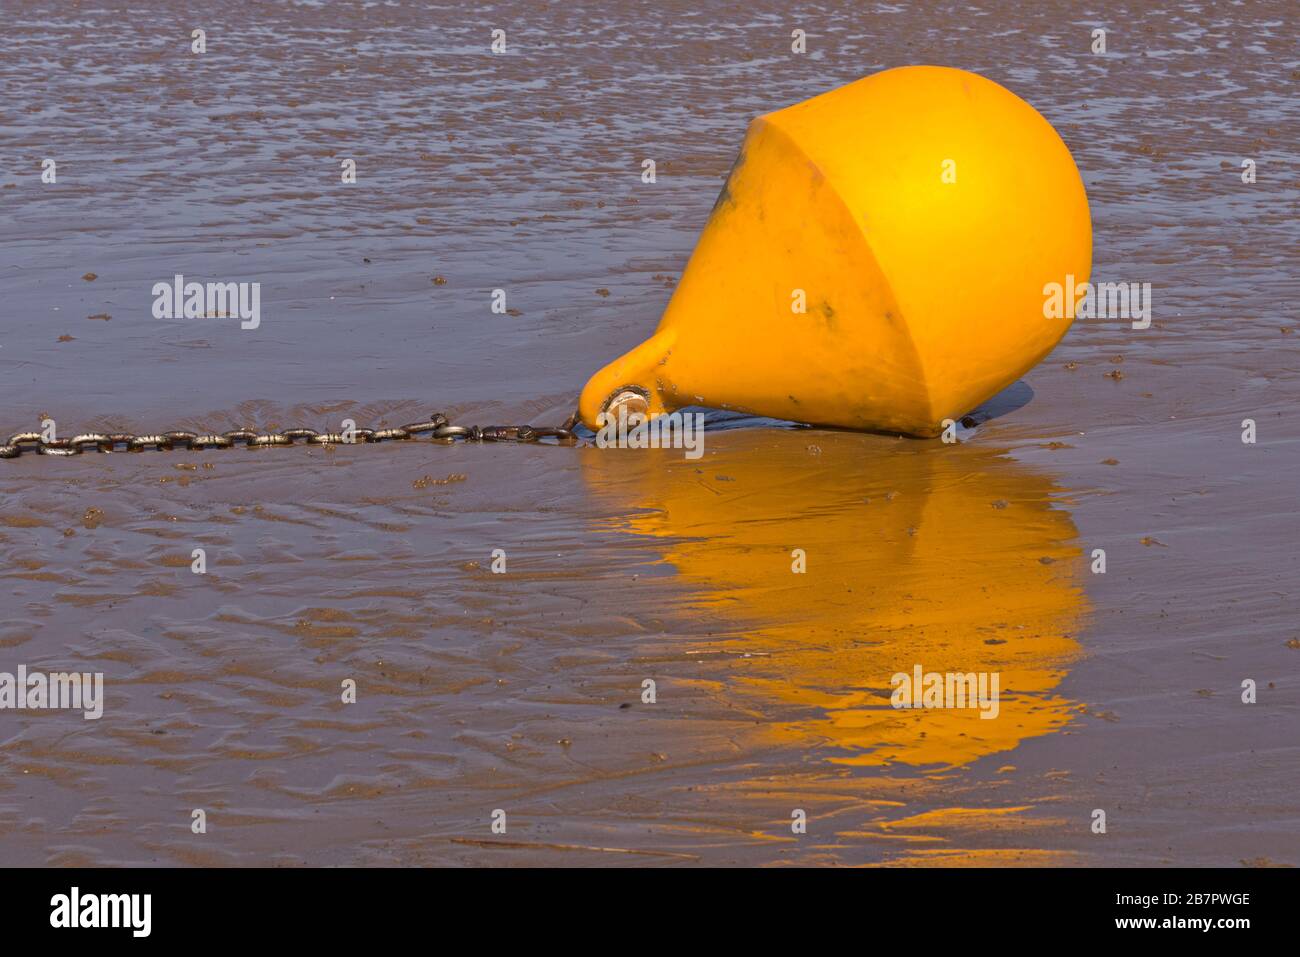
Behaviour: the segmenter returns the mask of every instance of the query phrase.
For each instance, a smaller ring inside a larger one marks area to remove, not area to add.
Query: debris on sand
[[[412,486],[416,489],[423,489],[432,486],[443,486],[467,480],[467,475],[460,473],[450,473],[445,478],[439,479],[435,479],[428,475],[425,475],[413,481]]]

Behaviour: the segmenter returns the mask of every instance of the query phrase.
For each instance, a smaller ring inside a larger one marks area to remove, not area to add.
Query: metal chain
[[[0,447],[0,459],[18,458],[26,450],[46,455],[69,456],[92,450],[105,453],[120,451],[138,452],[143,451],[199,450],[240,446],[255,448],[300,444],[315,445],[357,444],[410,440],[429,432],[431,441],[450,444],[456,441],[534,443],[553,438],[560,445],[575,445],[579,441],[573,430],[579,421],[576,413],[559,427],[507,426],[453,426],[442,413],[433,413],[428,420],[394,428],[350,430],[346,433],[322,433],[311,429],[295,428],[270,433],[240,428],[222,433],[202,434],[186,431],[171,431],[155,434],[106,433],[90,432],[63,439],[45,440],[40,432],[22,432],[12,435]]]

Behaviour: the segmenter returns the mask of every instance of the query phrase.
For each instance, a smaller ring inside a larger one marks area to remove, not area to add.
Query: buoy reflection
[[[712,430],[704,459],[691,461],[675,450],[583,449],[583,474],[602,499],[620,501],[625,509],[614,527],[654,540],[676,576],[679,616],[706,615],[728,625],[721,634],[683,637],[703,649],[734,653],[721,694],[738,707],[766,717],[754,725],[755,744],[806,746],[814,759],[853,765],[959,766],[1064,727],[1075,705],[1055,691],[1080,647],[1075,637],[1087,608],[1075,528],[1050,477],[993,450],[832,432],[768,429]]]

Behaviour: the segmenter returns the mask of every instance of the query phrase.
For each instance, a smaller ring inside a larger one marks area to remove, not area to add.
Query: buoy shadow
[[[746,429],[780,429],[784,430],[811,429],[834,432],[854,432],[843,428],[773,418],[734,411],[693,407],[680,410],[683,414],[703,414],[704,427],[712,432],[732,431]],[[1036,397],[1033,389],[1023,380],[1019,380],[958,419],[964,429],[971,429],[1015,412],[1029,404]],[[897,433],[869,431],[865,434],[897,435]]]

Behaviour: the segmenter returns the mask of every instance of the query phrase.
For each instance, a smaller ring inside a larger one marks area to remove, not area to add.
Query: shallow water
[[[992,4],[982,7],[716,5],[492,5],[470,18],[455,6],[210,4],[161,15],[132,5],[15,3],[5,13],[0,116],[0,366],[6,434],[54,417],[61,431],[402,424],[437,408],[464,422],[561,421],[588,373],[651,332],[752,117],[887,67],[926,61],[975,69],[1026,97],[1066,138],[1087,184],[1095,231],[1094,279],[1152,282],[1155,322],[1079,321],[1053,355],[992,405],[961,447],[712,418],[704,457],[586,448],[412,445],[19,459],[0,463],[0,569],[12,593],[0,638],[0,669],[104,671],[105,717],[0,710],[0,862],[16,864],[655,863],[1299,863],[1295,469],[1300,460],[1296,342],[1296,15],[1291,5]],[[889,676],[912,665],[1001,673],[1001,715],[889,708]],[[151,287],[174,276],[262,282],[262,321],[153,319]],[[488,54],[492,27],[506,28],[510,53]],[[788,53],[792,28],[808,31],[809,54]],[[1097,25],[1109,29],[1107,56],[1088,52]],[[189,53],[190,27],[207,29],[207,53]],[[1241,158],[1258,161],[1258,183],[1240,183]],[[793,548],[808,552],[807,575],[789,574]],[[1242,418],[1257,420],[1258,444],[1240,442]],[[351,157],[359,182],[340,185],[339,161]],[[658,183],[640,182],[644,157],[658,159]],[[206,549],[208,574],[190,573],[192,549]],[[1244,678],[1258,682],[1258,704],[1239,702]],[[57,159],[58,183],[40,183],[45,156]],[[207,834],[190,833],[192,809],[208,812]],[[1093,809],[1107,810],[1108,833],[1090,833]],[[507,575],[488,571],[496,548],[507,552]],[[490,313],[499,286],[516,315]],[[358,682],[357,704],[339,702],[346,678]],[[791,834],[792,810],[807,813],[807,834]],[[1089,572],[1101,546],[1108,573]]]

